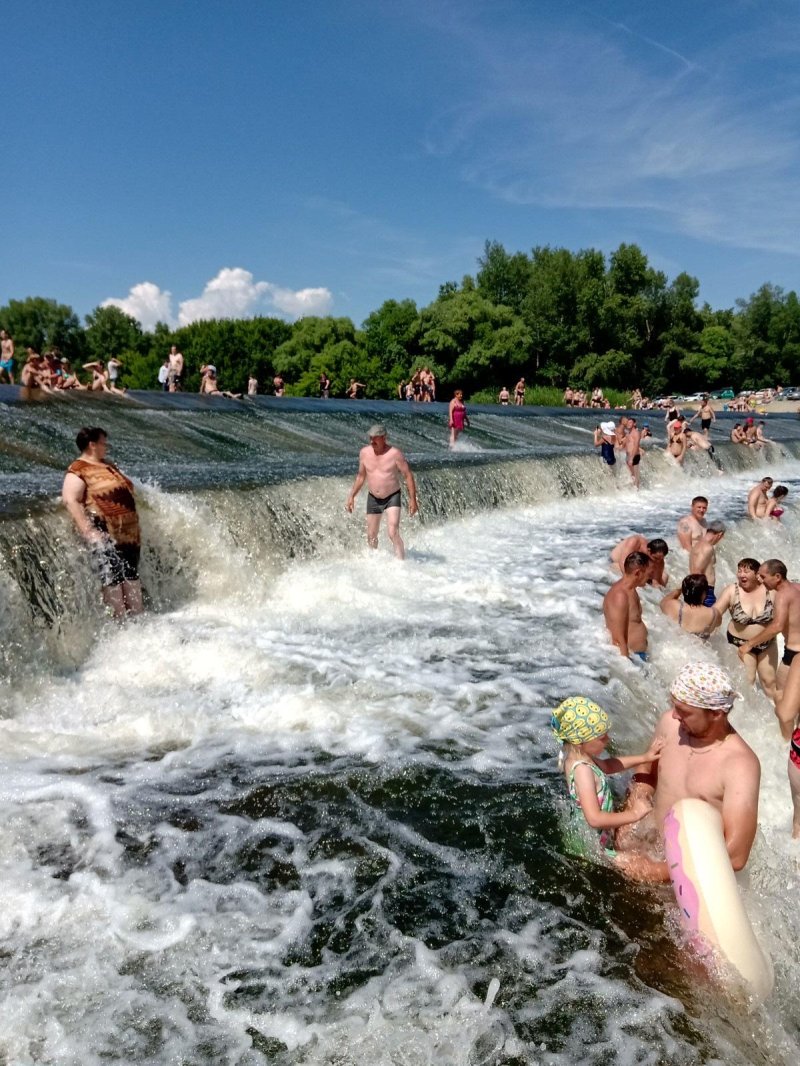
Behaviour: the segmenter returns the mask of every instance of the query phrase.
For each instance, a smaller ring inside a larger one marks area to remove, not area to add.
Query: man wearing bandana
[[[616,844],[624,871],[636,880],[668,881],[667,863],[663,859],[663,821],[670,807],[680,799],[692,797],[704,800],[720,811],[727,850],[734,870],[741,870],[747,862],[757,829],[760,766],[757,756],[730,724],[729,714],[738,695],[724,671],[710,663],[696,662],[685,665],[670,688],[671,707],[657,723],[654,739],[664,740],[660,760],[634,775],[627,802],[638,804],[645,797],[654,805],[652,815],[618,831]]]

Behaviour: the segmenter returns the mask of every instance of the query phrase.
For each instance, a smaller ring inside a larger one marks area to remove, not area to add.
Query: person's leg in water
[[[795,720],[800,712],[800,655],[794,655],[785,677],[782,692],[780,688],[780,670],[778,677],[778,699],[776,705],[776,714],[779,714],[779,720],[783,723],[788,721]],[[785,728],[782,723],[782,734],[786,737]]]
[[[367,521],[367,538],[368,544],[371,549],[377,549],[378,543],[379,530],[382,516],[381,513],[372,514],[368,513],[366,517]]]
[[[102,596],[104,604],[109,608],[113,615],[114,620],[118,622],[124,621],[126,614],[126,610],[122,583],[116,585],[103,587]]]
[[[137,615],[143,613],[143,601],[141,583],[137,578],[136,580],[127,580],[123,582],[121,587],[124,605],[126,612],[131,615]]]
[[[759,655],[757,661],[757,673],[762,688],[766,696],[775,704],[777,700],[776,683],[776,676],[778,665],[778,652],[777,641],[773,640],[768,649]],[[747,661],[755,657],[748,654]]]
[[[796,728],[792,736],[788,762],[788,775],[794,811],[793,818],[792,835],[793,839],[800,839],[800,728]]]
[[[401,512],[401,506],[386,508],[387,528],[387,533],[394,547],[396,557],[401,560],[405,558],[405,552],[404,543],[400,535],[399,529]]]

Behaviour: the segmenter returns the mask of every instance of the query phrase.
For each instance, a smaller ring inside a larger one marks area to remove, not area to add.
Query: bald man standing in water
[[[635,657],[647,662],[648,631],[642,619],[641,603],[637,590],[648,583],[652,572],[652,562],[649,556],[643,552],[633,551],[624,560],[622,578],[610,587],[604,598],[603,608],[606,625],[613,643],[618,647],[621,655]]]
[[[400,475],[404,478],[409,496],[409,515],[413,516],[418,510],[415,479],[401,450],[387,444],[387,432],[383,425],[375,424],[368,431],[369,444],[359,452],[359,468],[346,504],[347,511],[352,513],[356,496],[366,480],[368,489],[367,508],[367,539],[370,548],[377,549],[381,517],[386,511],[387,519],[387,533],[394,547],[396,557],[403,560],[405,556],[404,545],[399,532],[401,501]]]

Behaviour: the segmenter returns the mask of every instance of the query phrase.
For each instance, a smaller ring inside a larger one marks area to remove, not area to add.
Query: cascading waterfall
[[[469,451],[449,455],[439,412],[334,407],[237,409],[143,408],[82,398],[75,404],[0,407],[5,436],[0,455],[0,635],[2,770],[0,790],[0,978],[4,1007],[0,1062],[385,1063],[792,1063],[797,1055],[800,923],[789,891],[797,876],[785,763],[771,708],[760,692],[746,692],[734,720],[763,763],[760,829],[744,891],[758,934],[777,967],[775,997],[749,1012],[708,981],[677,928],[667,891],[628,885],[609,869],[568,859],[560,836],[565,797],[548,726],[550,708],[568,693],[582,691],[610,709],[619,751],[642,750],[675,671],[689,657],[710,656],[744,682],[734,652],[718,638],[705,649],[660,616],[654,591],[643,593],[654,659],[645,669],[622,660],[608,645],[600,614],[609,546],[632,529],[674,540],[675,523],[699,490],[730,527],[719,549],[719,585],[732,580],[740,555],[781,556],[798,573],[800,542],[794,505],[800,437],[793,419],[769,421],[776,443],[760,454],[721,443],[714,461],[694,454],[679,471],[656,449],[644,457],[642,493],[631,493],[624,463],[609,471],[591,453],[591,416],[474,414]],[[86,558],[54,497],[72,450],[75,414],[108,427],[117,462],[136,477],[145,546],[141,571],[152,609],[141,621],[118,630],[104,621]],[[379,416],[411,458],[419,481],[422,521],[402,520],[410,556],[404,564],[364,548],[362,498],[353,517],[343,509],[364,429]],[[755,525],[742,517],[745,490],[765,471],[791,486],[783,524]],[[673,547],[667,569],[680,577],[686,559]]]

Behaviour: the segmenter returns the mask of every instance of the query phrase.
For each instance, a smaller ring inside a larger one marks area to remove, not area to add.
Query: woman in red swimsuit
[[[454,446],[460,434],[465,428],[469,426],[469,420],[466,413],[466,407],[463,401],[463,390],[456,390],[454,396],[449,405],[449,417],[448,422],[450,430],[450,447]]]

